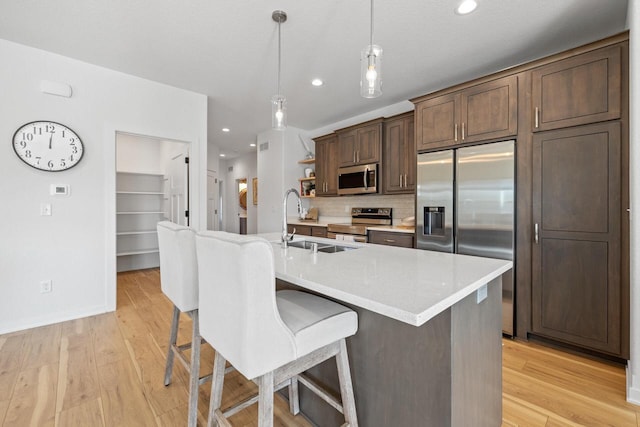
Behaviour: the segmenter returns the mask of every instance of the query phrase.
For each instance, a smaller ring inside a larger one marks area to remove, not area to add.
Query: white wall
[[[160,174],[164,174],[164,162],[161,150],[162,147],[159,140],[123,133],[117,134],[116,149],[116,167],[118,172],[130,172]]]
[[[258,167],[259,189],[258,212],[258,233],[275,232],[280,232],[282,228],[282,201],[285,191],[290,188],[299,189],[299,183],[298,178],[302,177],[303,170],[297,162],[305,157],[306,152],[298,137],[299,134],[307,134],[303,130],[291,127],[283,131],[269,130],[258,134]],[[290,196],[287,216],[296,216],[296,205],[294,196]],[[261,144],[269,143],[269,149],[260,151]],[[304,207],[308,207],[308,203],[303,202]]]
[[[0,333],[71,319],[115,309],[116,283],[115,264],[115,136],[117,131],[190,142],[193,146],[191,171],[193,224],[196,229],[206,226],[206,154],[207,98],[203,95],[163,85],[47,52],[0,40],[0,55],[3,65],[0,69],[0,134],[6,143],[0,146],[0,198],[3,202],[0,250]],[[75,167],[65,172],[51,173],[32,169],[18,159],[9,144],[15,130],[26,122],[45,119],[67,124],[82,138],[85,148],[84,159]],[[73,86],[73,97],[66,98],[40,93],[41,80],[62,82]],[[49,184],[70,184],[71,196],[49,196]],[[53,293],[39,294],[39,281],[52,279]],[[52,204],[52,216],[39,216],[41,202]]]
[[[630,156],[630,268],[631,303],[630,360],[627,371],[627,398],[631,403],[640,404],[640,172],[637,168],[640,168],[640,118],[640,0],[629,0],[628,6],[627,25],[630,31],[630,138],[629,142]]]
[[[253,204],[253,199],[252,178],[257,177],[257,160],[256,153],[252,152],[236,158],[220,161],[221,173],[218,175],[223,177],[224,187],[224,198],[225,204],[224,211],[224,230],[230,232],[239,233],[239,225],[238,212],[242,210],[239,206],[238,191],[236,180],[246,178],[247,182],[247,234],[253,234],[257,233],[257,217],[258,213],[257,206]],[[229,167],[233,167],[233,171],[229,172]]]

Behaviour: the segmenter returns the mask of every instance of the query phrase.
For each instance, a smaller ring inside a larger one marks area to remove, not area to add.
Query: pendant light
[[[278,23],[278,62],[277,85],[277,94],[272,97],[272,128],[275,130],[282,130],[286,129],[287,125],[286,98],[281,93],[280,77],[281,73],[281,24],[287,20],[287,16],[285,12],[280,10],[277,10],[272,13],[272,19]]]
[[[363,98],[376,98],[382,94],[381,88],[382,82],[381,75],[381,69],[382,47],[373,44],[373,33],[374,11],[373,0],[371,0],[371,11],[370,34],[370,44],[361,51],[361,70],[360,93]]]

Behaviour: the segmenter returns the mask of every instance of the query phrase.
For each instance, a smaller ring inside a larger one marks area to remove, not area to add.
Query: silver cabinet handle
[[[353,154],[353,163],[356,163],[356,151],[354,151]]]
[[[462,131],[461,129],[462,137],[462,141],[464,141],[465,137],[465,124],[463,121],[462,126]]]
[[[535,115],[534,119],[535,123],[535,127],[536,129],[539,128],[539,108],[537,107],[535,107]]]
[[[360,161],[359,150],[355,153],[357,153],[356,160],[359,164]]]
[[[534,228],[534,240],[537,245],[539,242],[539,227],[538,223],[535,223]]]
[[[404,174],[404,186],[406,189],[407,185],[407,174]]]
[[[385,237],[384,241],[388,243],[394,243],[397,242],[393,239],[386,239]]]
[[[404,187],[403,186],[403,177],[401,173],[399,178],[400,182],[400,188]]]
[[[458,140],[458,126],[457,122],[454,126],[454,142],[457,142]]]

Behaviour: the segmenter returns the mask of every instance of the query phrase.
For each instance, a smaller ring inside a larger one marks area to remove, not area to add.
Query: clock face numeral
[[[20,159],[29,165],[37,169],[54,172],[66,170],[74,166],[81,160],[84,153],[84,148],[81,140],[73,130],[61,124],[48,121],[40,121],[25,124],[15,132],[13,140],[13,148]]]

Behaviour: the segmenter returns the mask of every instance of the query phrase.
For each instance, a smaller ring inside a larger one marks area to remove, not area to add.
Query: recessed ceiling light
[[[255,143],[251,143],[250,146],[251,147],[256,147],[256,144]]]
[[[477,2],[474,0],[464,0],[456,9],[456,13],[462,15],[470,13],[475,10],[477,6]]]
[[[225,132],[230,132],[230,129],[225,127],[226,128],[222,128],[222,131]]]
[[[311,83],[312,85],[318,87],[318,86],[322,86],[324,83],[321,79],[315,78],[317,79],[313,79]]]
[[[225,157],[225,154],[221,153],[218,155],[221,157]]]

